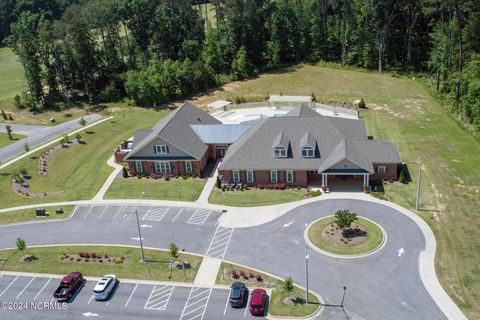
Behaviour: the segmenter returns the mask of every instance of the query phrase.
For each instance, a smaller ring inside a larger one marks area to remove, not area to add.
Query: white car
[[[93,291],[94,297],[95,295],[95,300],[105,300],[108,298],[115,287],[117,283],[117,279],[115,275],[105,275],[105,276],[101,278],[95,286]]]

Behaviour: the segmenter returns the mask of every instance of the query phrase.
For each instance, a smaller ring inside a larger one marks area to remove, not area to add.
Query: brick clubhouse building
[[[139,130],[135,134],[132,142],[125,141],[116,151],[116,160],[127,162],[131,174],[145,174],[166,176],[179,175],[203,174],[207,165],[220,159],[219,174],[225,182],[255,185],[262,183],[283,183],[294,186],[320,185],[325,188],[339,180],[356,182],[360,181],[365,191],[371,180],[396,180],[401,162],[397,146],[385,141],[368,139],[363,120],[324,116],[304,104],[294,109],[283,116],[260,119],[240,124],[223,124],[217,119],[186,102],[162,120],[150,130]]]

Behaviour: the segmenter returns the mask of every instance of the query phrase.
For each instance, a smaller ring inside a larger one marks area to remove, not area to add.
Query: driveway
[[[14,133],[27,135],[28,137],[1,149],[0,150],[0,162],[4,162],[9,159],[24,152],[24,144],[28,142],[30,149],[31,149],[49,140],[63,135],[68,132],[80,127],[79,119],[75,119],[55,126],[39,126],[16,124],[11,124]],[[84,119],[89,123],[95,122],[103,117],[97,114],[85,115]],[[0,123],[0,130],[5,133],[5,126],[8,124]]]
[[[425,243],[422,232],[412,220],[389,207],[379,204],[356,200],[325,200],[307,204],[294,209],[280,218],[260,226],[247,228],[223,228],[217,225],[221,213],[204,209],[142,206],[138,208],[142,225],[149,226],[142,229],[145,246],[167,248],[170,241],[175,241],[181,249],[243,264],[284,277],[291,275],[297,284],[305,285],[304,263],[305,259],[304,235],[305,225],[323,216],[330,215],[337,210],[347,208],[379,223],[388,234],[388,241],[380,251],[367,257],[352,259],[339,259],[327,257],[309,248],[309,288],[321,295],[328,305],[318,319],[378,320],[383,319],[446,319],[425,289],[419,275],[418,257],[420,251],[424,249]],[[138,245],[135,217],[131,213],[135,207],[123,204],[104,206],[79,206],[70,220],[61,222],[35,223],[1,227],[0,248],[14,247],[16,237],[21,236],[30,245],[89,243],[94,244],[102,243],[113,244]],[[333,306],[340,304],[344,292],[343,285],[347,288],[345,292],[345,313],[341,308]],[[123,309],[111,308],[109,312],[121,318]],[[218,317],[205,315],[204,319],[218,319]],[[180,319],[174,316],[164,319]],[[403,247],[403,254],[398,253]]]

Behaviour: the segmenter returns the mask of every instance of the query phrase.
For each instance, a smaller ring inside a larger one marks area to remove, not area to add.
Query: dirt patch
[[[331,223],[326,225],[322,231],[322,238],[332,244],[339,247],[355,247],[361,245],[366,242],[368,238],[368,234],[366,228],[360,224],[352,223],[351,228],[342,229],[338,227],[335,223]]]

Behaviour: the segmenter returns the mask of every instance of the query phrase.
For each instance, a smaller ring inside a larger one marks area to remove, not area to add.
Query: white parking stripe
[[[91,304],[90,303],[94,297],[93,293],[87,303],[87,304]]]
[[[105,206],[101,213],[98,217],[97,220],[100,220],[105,212],[107,210],[108,206]]]
[[[0,295],[0,297],[6,292],[13,283],[17,280],[19,276],[15,276],[17,277],[15,278],[14,279],[4,290]]]
[[[126,308],[129,303],[131,299],[139,284],[137,283],[131,294],[128,299],[124,307]]]
[[[177,214],[172,221],[173,223],[175,221],[184,209],[182,207],[178,212]]]
[[[123,207],[122,205],[117,211],[113,217],[112,216],[112,220],[113,218],[114,220],[121,211]]]
[[[165,216],[169,210],[171,208],[167,207],[153,207],[149,209],[142,219],[142,220],[157,221],[161,221]]]
[[[244,317],[246,317],[247,311],[249,308],[249,304],[251,297],[251,296],[249,293],[247,300],[247,304],[245,308]]]
[[[90,206],[90,207],[86,214],[83,218],[83,220],[86,220],[90,213],[93,208],[93,206]]]
[[[25,290],[34,280],[36,277],[33,277],[28,283],[16,297],[17,300],[20,296]]]
[[[211,294],[213,288],[208,288],[192,287],[182,313],[180,320],[190,320],[198,318],[203,319]]]
[[[157,289],[157,285],[155,285],[144,307],[144,309],[151,310],[165,310],[172,294],[174,290],[174,286],[162,286]]]
[[[224,314],[225,316],[226,312],[229,302],[230,298],[229,300],[230,296],[230,294],[227,294],[227,298],[224,310]]]
[[[201,209],[197,209],[189,219],[187,222],[188,224],[203,225],[203,224],[207,219],[211,213],[212,212],[211,210]]]
[[[38,293],[36,294],[33,300],[36,300],[37,298],[40,294],[46,287],[50,282],[51,282],[52,278],[49,278],[48,280]]]

